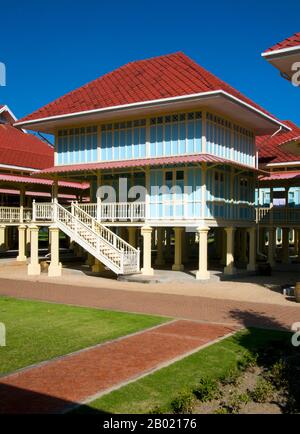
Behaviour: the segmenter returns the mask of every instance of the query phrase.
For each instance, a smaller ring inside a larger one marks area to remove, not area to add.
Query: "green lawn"
[[[5,297],[0,297],[0,321],[6,325],[6,347],[0,347],[0,375],[39,362],[46,360],[115,338],[163,323],[169,319],[155,316],[105,311],[96,309],[54,304],[43,302],[21,300]]]
[[[185,390],[192,390],[197,384],[200,378],[206,376],[216,379],[227,373],[232,369],[236,368],[245,353],[255,353],[259,348],[263,348],[271,342],[278,339],[286,341],[290,339],[290,333],[273,331],[258,329],[251,329],[238,333],[169,366],[106,395],[74,411],[78,413],[94,412],[96,410],[111,413],[147,413],[157,407],[169,410],[171,402],[180,391]]]

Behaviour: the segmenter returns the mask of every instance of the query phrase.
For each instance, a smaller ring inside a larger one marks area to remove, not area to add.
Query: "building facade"
[[[52,205],[36,207],[35,218],[51,219],[51,224],[63,231],[95,258],[95,270],[105,266],[120,274],[142,271],[145,275],[153,275],[153,264],[161,265],[172,251],[172,270],[182,270],[190,252],[197,253],[197,279],[209,279],[208,257],[215,256],[227,274],[234,274],[237,261],[245,264],[249,270],[255,270],[256,258],[256,228],[255,193],[257,177],[260,173],[257,160],[256,137],[260,135],[271,135],[279,129],[290,131],[289,127],[249,99],[181,53],[129,63],[60,98],[17,122],[17,126],[55,135],[55,164],[37,174],[41,178],[52,179],[55,186],[60,181],[77,182],[88,181],[91,185],[91,204],[73,203],[71,211],[66,210],[59,202],[54,188]],[[57,254],[52,268],[59,272]],[[207,248],[213,239],[214,252]],[[139,247],[142,251],[142,265],[139,258]]]

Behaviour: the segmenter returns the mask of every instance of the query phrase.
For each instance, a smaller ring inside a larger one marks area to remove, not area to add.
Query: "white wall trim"
[[[300,51],[300,45],[297,45],[297,46],[281,49],[270,51],[264,52],[260,55],[263,57],[270,57],[278,55],[283,54],[289,53],[294,54],[294,52]]]
[[[32,172],[38,172],[41,170],[39,169],[35,169],[26,167],[10,165],[0,164],[0,168],[4,168],[18,170],[22,170]]]
[[[275,163],[271,163],[267,164],[267,167],[287,166],[300,165],[300,161],[294,161],[290,162]]]

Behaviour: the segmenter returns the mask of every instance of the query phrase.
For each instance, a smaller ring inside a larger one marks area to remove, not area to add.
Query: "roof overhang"
[[[287,142],[286,142],[281,145],[281,147],[284,151],[289,152],[293,154],[298,155],[300,156],[300,137],[299,137]]]
[[[263,175],[258,177],[258,181],[260,186],[279,187],[286,186],[295,187],[300,186],[300,170],[298,171],[294,171],[274,172],[270,172],[269,176]]]
[[[201,154],[185,155],[181,155],[169,157],[160,157],[140,159],[88,163],[76,165],[55,166],[44,170],[34,175],[43,178],[70,179],[76,179],[77,175],[80,179],[91,174],[97,175],[97,171],[112,171],[116,170],[121,171],[133,169],[133,168],[141,170],[145,169],[147,167],[157,167],[187,165],[195,165],[203,163],[214,165],[214,166],[227,164],[243,171],[255,172],[267,174],[267,172],[260,169],[223,158],[208,154]]]
[[[123,105],[65,114],[20,122],[15,123],[16,126],[46,133],[53,134],[57,129],[84,124],[88,124],[120,118],[150,115],[163,111],[172,111],[190,109],[200,109],[204,107],[209,110],[213,110],[230,118],[253,130],[257,135],[272,134],[280,127],[288,131],[290,128],[275,118],[254,106],[222,90],[205,92],[169,98],[165,98]]]
[[[293,75],[296,72],[292,68],[296,62],[300,62],[300,45],[297,46],[286,48],[285,49],[269,51],[269,52],[262,53],[262,57],[263,57],[271,64],[279,70],[283,76],[289,80],[291,80]]]
[[[15,186],[20,186],[22,185],[31,190],[36,188],[48,191],[51,190],[54,181],[51,179],[45,179],[37,178],[37,172],[33,172],[35,177],[15,175],[4,173],[0,173],[0,185],[7,185],[7,184]],[[62,182],[60,181],[58,184],[59,188],[64,190],[81,192],[86,190],[90,187],[88,183],[84,183]]]
[[[51,192],[41,191],[25,191],[25,196],[36,198],[37,197],[42,198],[40,197],[51,198]],[[20,190],[16,189],[0,188],[0,194],[11,195],[16,196],[20,196]],[[77,196],[74,194],[62,194],[58,193],[58,198],[65,199],[76,200]]]

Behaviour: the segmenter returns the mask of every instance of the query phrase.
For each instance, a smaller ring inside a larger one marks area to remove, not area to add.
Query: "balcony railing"
[[[112,222],[119,221],[127,221],[131,222],[138,221],[144,221],[146,217],[146,202],[115,202],[113,203],[78,203],[77,206],[93,217],[99,221],[108,221]]]
[[[269,225],[277,224],[280,225],[286,224],[293,225],[300,225],[300,208],[281,207],[260,207],[256,209],[256,219],[257,223]]]
[[[32,209],[30,208],[14,207],[0,207],[0,222],[5,223],[15,223],[30,222],[32,219]]]

